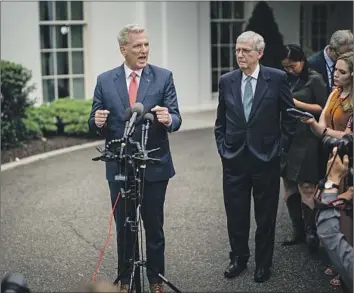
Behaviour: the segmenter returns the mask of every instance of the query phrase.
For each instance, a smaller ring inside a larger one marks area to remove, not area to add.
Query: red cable
[[[120,195],[120,191],[117,196],[117,198],[111,211],[110,218],[110,220],[108,232],[104,246],[100,251],[100,255],[94,272],[92,276],[91,281],[94,282],[96,281],[96,277],[102,260],[104,251],[108,244],[110,239],[112,226],[112,223],[115,209],[118,202]]]

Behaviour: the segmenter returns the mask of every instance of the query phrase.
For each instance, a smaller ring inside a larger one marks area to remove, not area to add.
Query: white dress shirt
[[[252,87],[253,95],[254,96],[256,88],[258,78],[260,70],[260,65],[258,64],[256,68],[252,74],[251,73],[252,80],[251,78],[251,83]],[[242,97],[242,102],[243,100],[243,99],[245,88],[247,82],[246,79],[248,76],[244,73],[242,73],[241,91]]]
[[[324,56],[326,64],[326,68],[328,79],[328,84],[331,89],[332,87],[332,69],[334,65],[334,62],[329,57],[326,52],[327,46],[324,50]]]
[[[133,71],[134,70],[131,70],[124,62],[124,66],[126,81],[128,91],[129,93],[129,88],[132,77],[130,76]],[[134,72],[137,74],[136,79],[138,87],[139,87],[140,80],[142,73],[143,69],[138,69],[140,70],[135,70]]]

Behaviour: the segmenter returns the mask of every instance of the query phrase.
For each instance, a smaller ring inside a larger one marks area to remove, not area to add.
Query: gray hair
[[[129,34],[134,33],[136,34],[146,32],[146,29],[137,24],[128,24],[130,25],[126,25],[122,30],[120,30],[118,37],[117,37],[119,45],[122,46],[128,44],[129,36]]]
[[[253,45],[255,50],[258,51],[264,50],[265,46],[264,38],[259,34],[253,31],[245,31],[239,35],[236,42],[241,41],[246,41],[252,39],[253,41]]]
[[[346,48],[345,52],[352,51],[354,46],[354,44],[353,33],[349,30],[338,30],[332,34],[329,44],[329,46],[336,50],[342,47],[344,47]]]

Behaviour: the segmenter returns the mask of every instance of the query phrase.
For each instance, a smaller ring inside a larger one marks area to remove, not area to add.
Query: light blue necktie
[[[253,92],[251,82],[252,78],[253,77],[249,76],[246,78],[246,82],[243,99],[243,104],[246,121],[248,121],[252,106],[253,98]]]

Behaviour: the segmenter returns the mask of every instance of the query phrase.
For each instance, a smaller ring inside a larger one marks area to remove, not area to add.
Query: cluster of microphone
[[[139,103],[135,103],[131,108],[127,108],[124,114],[125,128],[123,136],[123,140],[129,137],[131,137],[134,132],[136,126],[143,122],[142,129],[142,138],[141,145],[144,150],[145,148],[147,143],[148,137],[148,130],[150,126],[154,121],[154,117],[153,114],[149,113],[144,113],[144,108],[143,104]]]
[[[135,103],[132,107],[125,110],[124,117],[125,126],[123,136],[118,139],[113,139],[106,143],[105,150],[103,150],[96,148],[102,155],[102,156],[91,159],[94,161],[102,160],[104,161],[117,160],[122,160],[124,157],[124,152],[128,144],[135,146],[138,152],[142,154],[146,152],[146,147],[148,139],[148,131],[150,127],[154,121],[154,115],[148,112],[144,114],[144,106],[140,103]],[[140,142],[132,140],[132,137],[135,131],[136,127],[142,125],[141,140]]]

